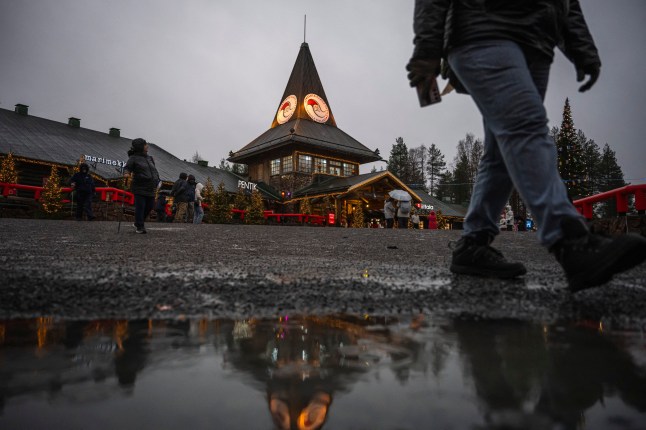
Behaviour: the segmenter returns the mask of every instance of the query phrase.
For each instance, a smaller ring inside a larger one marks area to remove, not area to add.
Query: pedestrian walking
[[[187,181],[188,185],[187,192],[187,210],[186,223],[194,223],[195,205],[195,198],[196,180],[193,174],[188,175]]]
[[[433,211],[431,211],[428,217],[428,229],[436,230],[438,228],[437,217],[435,212]]]
[[[397,208],[397,212],[398,228],[402,228],[407,229],[408,227],[409,219],[411,211],[411,201],[399,201]]]
[[[134,195],[135,207],[135,222],[134,224],[137,234],[147,234],[144,223],[154,206],[155,193],[160,182],[158,172],[155,165],[154,159],[148,154],[149,146],[147,142],[142,138],[137,138],[132,141],[131,148],[128,152],[129,157],[124,169],[124,178],[127,180],[132,179],[130,189]]]
[[[489,246],[499,232],[498,218],[515,186],[537,221],[539,242],[553,253],[565,271],[571,291],[576,291],[605,283],[615,274],[641,263],[646,259],[646,237],[628,234],[612,239],[592,234],[570,201],[557,168],[555,145],[549,134],[547,117],[543,102],[556,44],[574,64],[578,82],[585,81],[578,91],[589,90],[599,77],[601,63],[578,0],[510,1],[416,0],[414,19],[414,53],[408,65],[410,84],[423,93],[431,88],[441,68],[441,60],[449,62],[445,74],[458,92],[470,94],[482,115],[485,129],[484,147],[461,239],[455,244],[450,269],[456,273],[507,278],[523,275],[527,269],[520,263],[507,261],[501,252]]]
[[[70,182],[73,192],[73,200],[76,200],[75,220],[82,221],[84,212],[88,221],[91,221],[95,219],[92,208],[92,202],[95,191],[95,184],[89,172],[89,165],[83,162],[79,167],[79,172],[76,173],[71,177]]]
[[[182,172],[174,183],[170,193],[174,200],[174,204],[176,208],[173,221],[175,223],[182,223],[186,222],[187,209],[188,203],[187,204],[188,192],[188,184],[187,180],[188,176],[186,173]]]
[[[155,203],[155,211],[157,215],[157,222],[166,222],[166,209],[167,203],[166,194],[169,192],[161,189],[158,193]]]
[[[391,197],[387,197],[385,201],[384,208],[384,215],[386,223],[386,228],[390,229],[394,227],[394,219],[396,210],[393,204],[393,200]]]
[[[202,205],[203,199],[202,192],[204,185],[198,182],[195,188],[195,197],[194,210],[195,212],[193,222],[195,224],[201,224],[204,215],[204,211]]]

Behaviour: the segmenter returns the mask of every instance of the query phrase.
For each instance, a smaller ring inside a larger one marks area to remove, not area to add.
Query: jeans
[[[195,224],[201,224],[204,215],[204,211],[201,205],[202,204],[195,204],[195,208],[194,210],[195,212],[193,222]]]
[[[494,236],[499,234],[499,217],[511,194],[513,187],[519,192],[538,225],[538,239],[543,246],[551,246],[563,236],[559,222],[565,217],[581,217],[568,199],[565,186],[558,173],[556,145],[549,135],[547,115],[543,103],[549,77],[550,59],[536,59],[528,62],[521,48],[516,43],[505,40],[484,40],[453,49],[448,56],[449,63],[456,75],[472,97],[483,117],[484,129],[484,148],[464,226],[464,236],[470,236],[482,232]]]
[[[135,227],[138,229],[144,229],[144,222],[153,208],[154,204],[154,196],[145,196],[136,194],[134,195],[135,205]]]

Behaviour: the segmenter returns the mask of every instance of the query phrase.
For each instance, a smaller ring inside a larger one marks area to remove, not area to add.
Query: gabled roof
[[[75,166],[81,156],[84,155],[92,173],[106,180],[118,179],[122,175],[120,166],[128,160],[127,152],[131,147],[131,139],[120,137],[113,137],[108,134],[84,128],[75,128],[66,124],[30,115],[20,115],[13,111],[0,108],[0,154],[12,152],[15,156],[36,161],[40,161],[69,166]],[[150,143],[149,155],[153,156],[161,181],[174,182],[181,172],[194,175],[197,181],[206,184],[207,178],[211,178],[215,188],[222,182],[227,192],[236,193],[238,189],[238,181],[246,180],[229,171],[181,160],[155,144]],[[258,187],[265,198],[278,199],[278,193],[270,187],[258,185]],[[87,157],[94,157],[98,161],[93,161]]]
[[[419,197],[421,197],[421,201],[422,205],[427,205],[432,206],[434,211],[441,211],[442,215],[452,217],[463,218],[466,216],[467,208],[460,205],[447,203],[440,200],[430,195],[422,189],[414,188],[414,190]]]
[[[381,160],[380,156],[338,128],[329,103],[326,96],[307,43],[303,43],[301,47],[291,74],[284,92],[278,105],[269,129],[238,151],[232,154],[228,160],[237,163],[244,163],[249,161],[254,157],[279,148],[290,145],[306,145],[311,146],[312,150],[323,150],[334,151],[360,163],[364,163]],[[314,109],[318,109],[326,114],[322,118],[318,117],[316,122],[308,113]],[[313,94],[317,99],[307,98]]]
[[[343,195],[355,191],[355,190],[379,181],[386,180],[393,184],[393,189],[402,189],[410,193],[415,201],[423,201],[417,194],[416,190],[410,188],[389,171],[385,171],[375,172],[359,175],[347,177],[331,177],[328,179],[323,179],[297,191],[294,194],[294,199],[302,198],[306,196],[310,197],[327,194],[337,193]]]

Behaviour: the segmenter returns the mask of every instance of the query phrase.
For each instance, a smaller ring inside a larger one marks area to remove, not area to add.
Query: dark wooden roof
[[[66,166],[75,166],[81,155],[100,157],[106,160],[126,162],[128,158],[127,152],[131,146],[131,139],[120,137],[113,137],[108,134],[89,129],[72,127],[66,124],[29,115],[20,115],[13,111],[0,108],[0,155],[12,152],[15,156],[37,161],[49,162]],[[149,142],[149,153],[154,159],[162,181],[173,182],[178,178],[180,172],[194,175],[197,181],[206,184],[207,178],[211,178],[215,188],[222,182],[229,193],[237,192],[239,180],[245,180],[229,171],[181,160],[155,144]],[[88,160],[92,172],[105,180],[117,179],[121,177],[121,167],[98,162],[94,163]],[[265,185],[258,185],[265,198],[278,199],[278,193]]]
[[[464,218],[466,216],[467,208],[463,206],[456,204],[451,204],[440,200],[430,195],[422,189],[418,188],[414,188],[415,193],[421,198],[421,203],[424,205],[432,205],[436,213],[439,209],[444,217],[445,216],[460,218]]]
[[[329,102],[326,96],[307,43],[303,43],[301,47],[291,74],[284,92],[277,106],[270,128],[258,137],[242,148],[231,155],[228,160],[237,163],[246,163],[258,156],[264,156],[266,152],[287,146],[301,146],[305,144],[312,152],[325,151],[333,151],[340,156],[345,156],[354,161],[364,163],[381,160],[380,156],[338,128]],[[305,98],[309,93],[314,93],[323,99],[329,108],[329,119],[324,123],[315,122],[308,116],[303,104]],[[293,95],[297,98],[297,107],[289,121],[281,125],[276,119],[276,115],[286,97]]]

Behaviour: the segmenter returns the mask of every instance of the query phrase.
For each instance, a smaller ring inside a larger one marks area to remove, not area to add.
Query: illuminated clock
[[[304,107],[307,113],[311,119],[317,122],[321,123],[325,123],[329,118],[329,109],[327,105],[323,99],[315,94],[311,93],[306,95],[304,101]]]
[[[297,99],[295,95],[290,95],[284,99],[280,106],[276,116],[276,119],[279,124],[283,124],[288,121],[296,110],[297,103]]]

